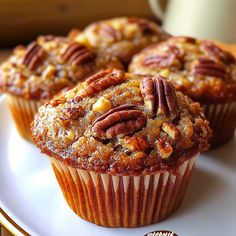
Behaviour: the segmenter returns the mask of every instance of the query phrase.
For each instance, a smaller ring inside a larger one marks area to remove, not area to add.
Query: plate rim
[[[20,236],[22,235],[29,236],[31,235],[27,232],[11,218],[1,207],[0,209],[0,224],[8,231],[12,234],[16,236]]]
[[[3,228],[4,228],[12,234],[17,236],[20,235],[27,235],[25,236],[31,235],[18,224],[4,211],[2,207],[0,207],[0,223]],[[5,99],[6,96],[3,94],[1,95],[0,96],[0,103],[2,103]]]

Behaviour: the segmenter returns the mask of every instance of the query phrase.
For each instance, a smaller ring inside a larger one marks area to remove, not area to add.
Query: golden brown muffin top
[[[86,27],[83,31],[76,34],[73,30],[72,37],[75,41],[80,42],[87,43],[91,46],[97,49],[104,51],[104,50],[111,55],[116,56],[123,62],[126,64],[129,63],[133,55],[149,44],[161,41],[166,39],[170,36],[163,30],[154,22],[147,19],[134,17],[121,17],[95,22]]]
[[[180,90],[194,100],[201,102],[222,102],[234,99],[236,99],[236,66],[235,59],[231,53],[224,51],[211,42],[187,37],[173,37],[162,43],[152,45],[148,47],[134,57],[129,67],[130,72],[141,74],[151,74],[155,75],[160,73],[168,78],[173,83],[177,90]]]
[[[13,52],[12,56],[0,66],[0,89],[4,92],[6,92],[29,99],[33,99],[37,100],[44,99],[48,99],[63,89],[75,85],[93,73],[97,72],[102,69],[110,67],[115,67],[122,69],[122,65],[116,58],[100,53],[96,53],[84,45],[74,42],[70,42],[66,37],[43,36],[39,36],[37,40],[28,45],[28,47],[18,46]]]
[[[180,92],[176,92],[172,84],[160,76],[139,76],[125,73],[116,69],[108,69],[91,77],[71,90],[67,91],[41,107],[32,125],[33,140],[42,152],[61,161],[70,166],[102,173],[129,175],[151,173],[156,171],[169,169],[174,172],[185,160],[192,157],[208,148],[208,140],[211,134],[208,123],[203,114],[199,103],[193,102]]]

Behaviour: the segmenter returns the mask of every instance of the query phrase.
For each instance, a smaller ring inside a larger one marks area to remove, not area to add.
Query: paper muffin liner
[[[228,103],[212,104],[202,104],[206,118],[209,120],[210,126],[211,127],[213,131],[213,135],[210,141],[212,147],[213,146],[214,147],[224,143],[230,139],[234,134],[234,132],[236,125],[236,102],[226,102]]]
[[[64,164],[54,158],[49,157],[50,161],[58,182],[65,198],[68,204],[73,211],[82,218],[98,225],[109,227],[135,227],[147,225],[159,222],[167,217],[178,208],[185,194],[191,174],[197,156],[185,161],[177,170],[176,174],[166,171],[160,171],[150,175],[132,176],[115,176],[107,174],[99,174],[94,172],[71,167]]]
[[[30,125],[34,118],[34,116],[37,112],[39,108],[39,107],[43,105],[43,101],[26,100],[26,99],[11,95],[7,94],[7,102],[14,120],[18,131],[21,136],[29,141],[32,141],[31,130]]]

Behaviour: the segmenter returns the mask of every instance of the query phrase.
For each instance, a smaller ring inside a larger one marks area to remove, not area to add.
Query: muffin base
[[[16,125],[18,131],[21,136],[25,139],[31,142],[32,142],[31,129],[30,125],[34,118],[34,116],[37,112],[39,108],[39,107],[43,105],[43,102],[41,101],[28,100],[12,95],[8,94],[7,97],[7,102]]]
[[[73,168],[66,165],[54,158],[49,157],[53,169],[58,182],[65,198],[68,204],[73,211],[82,218],[98,225],[109,227],[135,227],[147,225],[159,222],[167,217],[177,209],[182,201],[186,191],[196,158],[196,156],[187,160],[180,166],[175,175],[167,171],[161,171],[153,174],[140,176],[114,176],[107,174],[100,174],[90,171]]]
[[[234,131],[236,126],[236,102],[226,102],[228,103],[208,104],[202,104],[206,118],[207,118],[210,124],[210,126],[213,131],[213,135],[210,141],[211,146],[214,147],[218,146],[225,143],[226,142],[234,135]]]

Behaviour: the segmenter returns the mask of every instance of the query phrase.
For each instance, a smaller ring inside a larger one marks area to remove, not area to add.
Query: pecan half
[[[220,64],[215,62],[215,61],[203,58],[199,58],[198,60],[198,64],[194,66],[193,71],[194,74],[197,75],[210,76],[222,78],[227,78],[228,75],[226,71],[224,66]]]
[[[213,42],[206,41],[205,43],[204,41],[203,48],[204,50],[217,59],[222,61],[223,62],[227,64],[230,64],[235,63],[235,59],[233,55],[229,52],[223,50],[212,43]]]
[[[110,139],[115,137],[118,135],[124,135],[131,134],[142,128],[146,123],[146,118],[145,114],[141,111],[137,109],[135,105],[122,105],[124,106],[117,107],[113,109],[112,109],[103,115],[97,118],[92,125],[92,132],[96,138],[97,137],[104,139]]]
[[[166,116],[166,117],[170,116],[174,118],[178,115],[178,104],[177,99],[173,85],[164,78],[165,77],[160,76],[156,77],[145,77],[141,82],[140,86],[141,92],[144,98],[144,103],[148,113],[153,117],[153,116],[162,114]]]
[[[149,65],[153,66],[157,66],[162,68],[167,67],[171,65],[175,59],[175,55],[171,54],[167,55],[157,55],[148,57],[144,59],[144,65],[151,66]]]
[[[37,69],[35,68],[42,62],[45,55],[45,51],[43,49],[38,43],[34,42],[32,42],[27,48],[26,53],[23,59],[23,64],[24,64],[31,70]]]
[[[81,64],[94,58],[95,56],[95,54],[91,51],[84,45],[82,45],[76,42],[71,42],[66,48],[64,52],[61,55],[61,59],[65,62],[67,62],[73,65],[75,65],[77,66]]]
[[[119,84],[125,81],[125,73],[122,71],[116,69],[110,68],[109,69],[99,72],[96,74],[87,79],[85,83],[86,83],[86,87],[80,90],[80,95],[83,97],[91,97],[95,95],[97,93],[111,86]]]
[[[108,36],[110,39],[115,40],[118,38],[118,33],[112,26],[108,25],[102,25],[99,31],[102,35]]]
[[[147,66],[158,67],[163,68],[175,65],[179,65],[179,60],[181,59],[182,55],[182,54],[177,46],[169,45],[164,53],[157,55],[153,55],[149,56],[144,59],[143,64]]]

